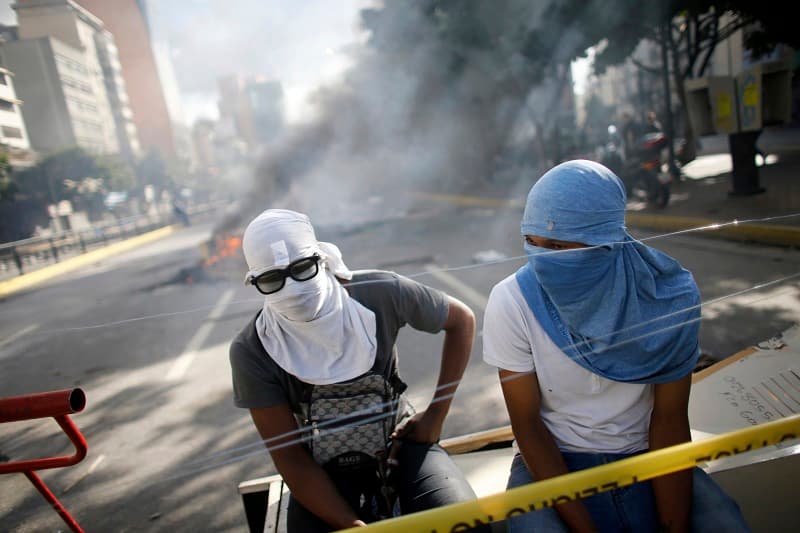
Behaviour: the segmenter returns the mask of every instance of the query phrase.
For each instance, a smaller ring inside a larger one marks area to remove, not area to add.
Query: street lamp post
[[[675,163],[674,134],[674,126],[672,113],[669,63],[668,58],[668,42],[670,27],[670,21],[666,20],[661,27],[661,45],[662,75],[664,87],[665,101],[665,126],[668,142],[667,146],[668,150],[668,164],[670,175],[674,178],[678,178],[680,173]]]

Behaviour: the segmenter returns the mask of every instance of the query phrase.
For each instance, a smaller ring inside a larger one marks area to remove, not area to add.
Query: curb
[[[669,215],[645,214],[638,212],[626,211],[626,225],[633,228],[670,232],[701,228],[706,228],[702,233],[703,237],[715,238],[771,245],[800,247],[800,227],[768,224],[754,224],[712,220],[704,218]],[[416,196],[466,207],[509,208],[524,208],[525,203],[521,199],[428,193],[416,192]]]
[[[702,233],[702,237],[718,238],[746,242],[783,246],[800,246],[800,227],[765,224],[755,224],[732,222],[720,222],[702,218],[634,213],[626,212],[626,224],[630,227],[663,231],[679,231],[700,228],[706,228]]]
[[[416,192],[412,195],[437,201],[446,202],[464,207],[491,207],[524,208],[525,204],[523,200],[487,196],[483,197],[464,195],[459,195],[432,193]]]
[[[56,275],[69,272],[119,253],[126,251],[171,234],[175,230],[175,226],[171,225],[123,241],[114,243],[99,249],[93,250],[81,255],[75,256],[8,280],[0,282],[0,300],[22,290],[30,288],[45,282]]]

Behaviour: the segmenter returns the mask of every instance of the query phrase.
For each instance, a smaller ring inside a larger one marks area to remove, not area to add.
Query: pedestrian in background
[[[626,112],[622,114],[622,122],[620,128],[620,133],[622,137],[625,159],[630,158],[634,156],[636,152],[636,145],[641,133],[641,127],[630,113]]]
[[[657,117],[656,112],[651,110],[647,112],[646,117],[645,125],[643,129],[643,133],[662,133],[663,129],[661,124]]]

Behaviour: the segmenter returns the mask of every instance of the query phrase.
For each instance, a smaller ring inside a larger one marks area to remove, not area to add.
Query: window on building
[[[1,129],[3,137],[8,138],[15,138],[19,139],[23,138],[21,129],[19,128],[8,126],[2,126]]]
[[[14,104],[13,102],[0,98],[0,110],[13,112],[15,111]]]
[[[8,85],[7,79],[5,74],[4,73],[0,73],[0,85]]]
[[[79,72],[83,74],[88,74],[88,69],[84,65],[79,62],[60,54],[54,54],[55,59],[57,63],[64,66],[68,69],[73,70]]]

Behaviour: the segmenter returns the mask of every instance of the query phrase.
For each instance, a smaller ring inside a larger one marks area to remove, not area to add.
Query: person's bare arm
[[[393,436],[420,442],[437,442],[440,438],[443,424],[450,407],[455,392],[470,358],[475,332],[475,317],[471,309],[457,299],[448,297],[449,306],[447,319],[443,327],[445,334],[443,343],[439,375],[433,399],[426,410],[416,414],[405,424],[396,430]]]
[[[292,496],[298,500],[304,507],[336,529],[342,529],[365,525],[357,516],[348,503],[344,500],[327,474],[317,463],[302,444],[294,441],[298,439],[297,424],[289,407],[285,404],[273,407],[250,409],[251,416],[268,449],[278,471],[291,490]]]
[[[654,405],[649,428],[649,449],[654,450],[691,441],[691,437],[688,418],[688,405],[691,382],[691,373],[685,377],[675,381],[654,386]],[[663,530],[671,532],[690,531],[690,516],[692,496],[692,470],[684,470],[670,475],[654,478],[652,482],[659,519]]]
[[[532,372],[526,373],[518,373],[500,369],[499,374],[503,393],[514,435],[525,463],[536,480],[542,480],[568,473],[568,469],[552,436],[540,416],[540,390],[536,374]],[[555,507],[561,518],[571,531],[580,532],[588,532],[596,530],[592,520],[583,502],[578,500],[561,504]]]

